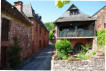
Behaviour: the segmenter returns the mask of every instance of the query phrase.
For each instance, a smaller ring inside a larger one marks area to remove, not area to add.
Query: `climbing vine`
[[[101,46],[105,45],[105,34],[106,30],[101,30],[97,32],[97,35],[98,45],[103,45]]]
[[[15,68],[20,64],[21,60],[20,58],[21,58],[20,54],[19,54],[22,49],[18,44],[19,44],[19,41],[17,37],[15,37],[17,36],[13,37],[14,44],[10,46],[10,50],[8,52],[8,61],[10,62],[10,66],[13,68]]]

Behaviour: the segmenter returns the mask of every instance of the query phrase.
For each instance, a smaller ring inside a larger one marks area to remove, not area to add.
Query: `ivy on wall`
[[[105,44],[105,34],[106,30],[101,30],[97,32],[97,35],[98,45],[104,46]]]

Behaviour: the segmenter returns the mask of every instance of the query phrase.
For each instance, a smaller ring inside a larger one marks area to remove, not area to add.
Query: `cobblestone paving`
[[[19,69],[24,70],[50,70],[51,68],[51,58],[55,51],[54,47],[55,46],[51,44],[51,45],[48,46],[48,47],[41,50],[33,55],[32,58],[24,62],[24,65]]]

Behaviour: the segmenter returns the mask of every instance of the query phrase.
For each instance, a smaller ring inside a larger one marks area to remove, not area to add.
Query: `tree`
[[[49,33],[49,39],[52,40],[54,39],[54,32],[53,34],[54,28],[54,24],[51,22],[47,22],[49,23],[45,23],[45,27],[48,29]]]
[[[46,25],[45,26],[48,30],[49,31],[53,31],[54,29],[54,24],[52,22],[48,22],[44,24]]]
[[[55,7],[61,8],[65,5],[70,3],[70,0],[57,0],[55,4]]]
[[[54,35],[53,31],[50,31],[49,34],[49,39],[52,40],[54,39]]]

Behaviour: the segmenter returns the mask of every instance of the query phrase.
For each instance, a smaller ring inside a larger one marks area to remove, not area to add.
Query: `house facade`
[[[105,6],[102,8],[93,15],[94,18],[96,18],[96,23],[95,21],[96,27],[97,32],[98,31],[101,30],[105,30],[106,28],[106,6]]]
[[[91,44],[92,46],[96,48],[96,39],[97,41],[96,37],[95,24],[95,20],[94,18],[87,15],[82,12],[73,4],[72,4],[67,11],[54,22],[55,26],[55,41],[57,41],[62,39],[66,39],[70,41],[72,45],[72,48],[75,49],[75,52],[79,52],[81,49],[82,51],[81,46],[82,45]]]
[[[32,17],[28,17],[24,12],[23,7],[24,9],[22,1],[20,1],[14,2],[14,6],[10,4],[10,3],[5,0],[4,0],[2,1],[1,2],[1,50],[0,54],[1,52],[0,61],[0,68],[5,68],[9,66],[8,58],[7,55],[10,47],[13,43],[13,39],[12,38],[16,36],[17,38],[18,36],[19,42],[19,46],[23,48],[22,49],[20,53],[21,59],[22,61],[30,57],[34,53],[38,51],[42,48],[44,48],[43,46],[44,44],[46,48],[47,47],[49,39],[48,37],[48,33],[49,33],[47,29],[44,26],[40,19],[38,19],[39,16]],[[40,40],[40,44],[39,42]]]
[[[35,13],[34,9],[32,8],[31,4],[29,4],[23,5],[22,1],[17,1],[19,2],[14,2],[14,6],[21,12],[22,12],[28,17],[31,22],[33,26],[32,27],[32,38],[33,52],[37,52],[38,51],[44,47],[47,47],[49,39],[48,36],[49,32],[46,28],[41,20],[41,16],[40,15]]]

